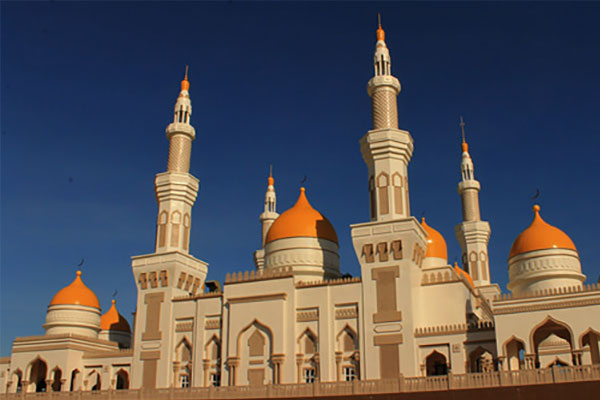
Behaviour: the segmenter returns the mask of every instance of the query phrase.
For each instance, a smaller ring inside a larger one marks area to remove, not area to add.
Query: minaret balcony
[[[188,136],[193,140],[195,139],[195,130],[193,126],[189,124],[185,123],[181,123],[177,122],[178,123],[171,123],[167,126],[166,131],[167,138],[170,140],[173,135],[178,134],[184,134]]]
[[[388,86],[392,88],[396,91],[396,95],[400,93],[401,89],[401,85],[398,79],[391,75],[379,75],[374,77],[370,79],[367,85],[367,90],[370,97],[377,88],[384,86]]]

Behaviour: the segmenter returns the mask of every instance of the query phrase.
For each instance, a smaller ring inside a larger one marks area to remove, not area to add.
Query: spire
[[[462,116],[460,116],[460,125],[462,133],[462,149],[463,153],[468,153],[468,145],[465,138],[465,130],[464,128],[465,124]]]
[[[462,136],[462,145],[461,143],[462,150],[461,173],[462,177],[462,181],[475,181],[474,172],[474,165],[472,161],[468,152],[468,144],[465,138],[465,123],[462,116],[460,118],[460,124]]]
[[[184,78],[181,82],[181,90],[175,104],[173,122],[168,126],[166,131],[170,144],[169,156],[167,172],[180,172],[185,173],[189,172],[189,166],[191,154],[191,143],[195,138],[195,131],[190,122],[192,111],[192,107],[189,92],[190,83],[188,79],[188,66],[186,66],[185,74]]]
[[[374,58],[374,70],[375,76],[391,76],[391,58],[385,42],[385,33],[381,25],[381,18],[379,13],[378,15],[378,28],[376,32],[377,41],[376,44],[376,48]]]
[[[190,84],[188,80],[188,70],[189,66],[187,64],[186,66],[184,79],[181,82],[181,91],[189,91],[189,88]]]
[[[266,235],[271,225],[274,221],[279,215],[276,211],[276,194],[274,185],[275,181],[273,177],[272,170],[272,166],[270,166],[269,176],[267,182],[267,190],[265,194],[264,206],[264,210],[260,217],[262,228],[262,244],[264,248]]]

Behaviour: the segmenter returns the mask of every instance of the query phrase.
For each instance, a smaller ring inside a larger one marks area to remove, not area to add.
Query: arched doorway
[[[47,368],[47,364],[42,359],[38,358],[32,362],[30,372],[30,377],[29,381],[33,388],[35,392],[46,392],[47,388],[46,386]]]
[[[554,359],[559,358],[565,361],[572,361],[572,357],[573,342],[571,332],[567,325],[550,317],[544,322],[535,328],[531,336],[532,340],[532,346],[536,355],[535,366],[537,368],[551,363]]]
[[[79,370],[75,369],[74,369],[71,374],[70,389],[71,393],[73,391],[79,390],[80,386],[79,385],[79,377],[80,375]]]
[[[60,392],[62,387],[62,381],[61,383],[62,376],[62,372],[59,367],[55,367],[55,368],[52,372],[52,378],[53,376],[52,385],[52,391],[56,392]]]
[[[469,357],[470,372],[490,372],[494,371],[494,358],[492,353],[480,346],[472,352]]]
[[[427,376],[447,375],[448,371],[447,359],[444,355],[434,350],[426,359],[426,368]]]
[[[128,373],[124,370],[122,369],[117,372],[116,377],[116,389],[119,390],[128,389],[129,387],[129,380]]]
[[[525,368],[524,367],[524,360],[525,346],[523,341],[518,339],[513,336],[505,345],[505,352],[507,361],[508,369],[513,371]]]

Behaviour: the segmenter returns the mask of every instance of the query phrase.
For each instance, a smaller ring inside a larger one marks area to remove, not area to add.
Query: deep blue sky
[[[260,221],[269,164],[273,164],[280,213],[294,204],[304,175],[310,202],[333,222],[340,239],[341,269],[357,276],[360,270],[350,240],[349,224],[368,221],[366,171],[357,142],[371,126],[370,103],[365,86],[371,75],[377,12],[381,12],[392,59],[392,70],[404,86],[399,98],[399,126],[412,132],[416,148],[409,169],[412,214],[422,216],[447,239],[450,263],[461,254],[452,229],[462,219],[456,185],[459,179],[460,145],[459,115],[464,115],[477,179],[481,182],[482,218],[491,222],[491,277],[506,291],[508,253],[513,240],[532,221],[531,197],[539,187],[543,218],[568,233],[579,250],[588,283],[598,281],[600,253],[597,243],[598,203],[600,79],[600,3],[182,3],[1,3],[1,147],[1,355],[8,355],[13,338],[43,333],[46,308],[54,293],[72,281],[77,264],[84,256],[83,278],[106,310],[116,288],[119,310],[131,321],[136,295],[129,257],[153,252],[157,208],[153,190],[154,175],[166,169],[168,146],[163,130],[170,121],[185,65],[189,63],[195,132],[191,171],[202,183],[193,214],[191,254],[209,263],[209,279],[223,280],[225,273],[253,268],[252,253],[260,244]]]

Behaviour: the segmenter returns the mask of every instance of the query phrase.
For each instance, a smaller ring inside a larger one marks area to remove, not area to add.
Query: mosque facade
[[[542,369],[558,366],[600,366],[600,289],[597,284],[585,285],[577,248],[566,233],[542,220],[540,206],[534,206],[532,224],[516,237],[508,258],[509,293],[503,293],[490,275],[488,251],[491,224],[480,219],[479,186],[467,143],[463,138],[458,191],[462,204],[462,220],[454,230],[462,251],[462,267],[449,264],[445,238],[423,219],[419,221],[411,215],[407,169],[415,146],[410,132],[398,128],[397,99],[402,85],[391,73],[391,57],[380,25],[374,55],[374,75],[366,86],[372,101],[372,127],[359,142],[368,173],[370,220],[351,225],[350,234],[361,269],[360,277],[341,275],[337,233],[331,223],[309,203],[309,193],[301,187],[296,205],[278,214],[274,176],[268,178],[261,223],[262,247],[254,252],[254,270],[228,274],[224,283],[207,280],[208,264],[190,254],[191,214],[198,190],[198,179],[189,173],[191,149],[195,134],[187,73],[175,106],[173,122],[165,129],[170,144],[167,171],[156,175],[155,189],[158,206],[155,252],[132,257],[132,270],[137,288],[137,307],[132,330],[115,305],[102,315],[98,299],[78,271],[73,282],[58,292],[48,305],[44,335],[16,338],[10,356],[0,359],[0,393],[94,391],[98,390],[258,386],[331,382],[380,381],[389,379]]]

